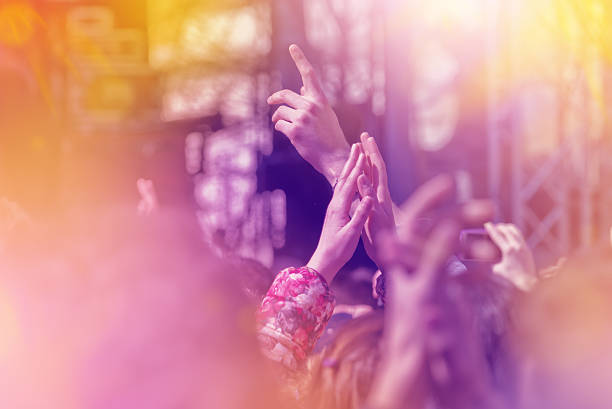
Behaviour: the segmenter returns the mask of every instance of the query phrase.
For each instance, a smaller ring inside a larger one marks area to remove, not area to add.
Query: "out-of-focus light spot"
[[[427,95],[422,94],[431,91],[427,88],[434,87],[440,87],[451,83],[455,78],[458,73],[459,68],[458,63],[454,57],[441,44],[434,40],[432,40],[421,44],[416,50],[417,61],[415,64],[415,74],[417,78],[419,86],[415,91],[415,97],[417,100],[427,98]]]
[[[104,36],[110,34],[114,28],[114,14],[108,7],[100,6],[80,6],[69,9],[66,16],[66,27],[69,35],[79,37],[79,36],[98,37]]]
[[[203,135],[199,132],[193,132],[188,134],[185,141],[185,161],[186,171],[190,174],[196,174],[201,170],[202,166],[202,152],[204,141]]]
[[[287,220],[286,207],[286,193],[282,190],[279,189],[272,191],[269,197],[270,203],[271,240],[274,247],[279,248],[285,245],[285,229]]]
[[[348,65],[345,82],[346,86],[345,97],[348,102],[354,104],[361,104],[367,101],[370,91],[370,80],[371,78],[370,65],[368,60],[361,58],[355,60]]]
[[[0,6],[0,43],[11,46],[20,46],[26,44],[34,35],[36,31],[36,27],[42,25],[43,21],[34,9],[26,3],[20,2],[9,3]]]
[[[212,61],[221,62],[227,59],[246,59],[262,56],[268,53],[271,47],[271,18],[269,5],[262,3],[237,7],[207,9],[204,5],[195,5],[187,10],[183,10],[169,3],[154,0],[149,8],[150,46],[151,63],[154,68],[165,68],[197,61]]]
[[[254,151],[246,149],[241,149],[235,156],[232,161],[235,169],[245,172],[253,171],[256,167],[254,155]]]
[[[419,147],[426,151],[436,151],[441,149],[447,145],[453,137],[458,119],[458,101],[456,95],[449,94],[440,97],[428,105],[430,106],[417,108],[417,112],[415,116],[417,122],[415,135]]]
[[[225,129],[216,133],[208,141],[205,148],[205,162],[207,171],[211,173],[228,172],[236,172],[245,174],[256,171],[256,160],[255,153],[252,147],[243,145],[242,140],[232,134],[231,130]]]
[[[248,55],[260,55],[268,52],[270,48],[270,42],[267,36],[263,35],[267,31],[268,15],[261,6],[252,6],[221,12],[203,12],[186,20],[183,31],[182,47],[187,55],[193,58],[213,58],[221,54],[244,53]]]
[[[226,126],[249,119],[254,116],[255,86],[254,81],[252,77],[245,75],[237,75],[232,79],[232,83],[225,89],[219,112],[222,114],[224,123]]]
[[[426,10],[423,14],[423,18],[428,25],[442,28],[446,30],[455,29],[474,29],[482,25],[486,19],[484,17],[485,5],[482,0],[474,0],[452,1],[439,0],[435,1],[431,1],[425,6]]]
[[[88,109],[93,111],[106,110],[116,111],[120,114],[126,114],[128,110],[132,107],[135,102],[135,92],[131,84],[126,79],[117,77],[101,77],[96,80],[87,88],[85,96],[85,105]]]
[[[458,71],[458,65],[449,52],[436,42],[432,40],[423,44],[415,49],[415,54],[418,62],[415,66],[415,86],[413,92],[416,124],[415,137],[420,148],[427,151],[435,151],[441,149],[449,143],[453,136],[459,116],[459,104],[453,83]]]
[[[216,177],[207,177],[202,180],[197,188],[196,194],[196,198],[200,204],[204,207],[214,207],[222,201],[224,196],[224,186],[222,180]]]
[[[256,190],[256,178],[253,176],[232,176],[229,181],[231,188],[232,192],[240,197],[250,196],[254,194]]]
[[[526,153],[530,156],[536,156],[548,153],[554,151],[557,147],[559,142],[558,137],[558,122],[557,113],[559,109],[557,95],[557,89],[551,85],[542,84],[540,85],[533,85],[523,91],[523,96],[519,102],[520,106],[516,107],[520,110],[521,119],[529,126],[525,126],[523,135],[524,147]]]
[[[372,82],[373,82],[372,109],[373,113],[378,116],[382,116],[385,112],[386,107],[385,84],[385,77],[384,68],[378,66],[374,71]]]
[[[335,19],[333,18],[334,14],[333,10],[330,10],[330,3],[325,0],[309,0],[304,3],[304,17],[307,29],[306,36],[309,43],[318,48],[330,54],[336,54],[340,45],[340,41],[341,32]]]
[[[220,112],[226,125],[249,119],[254,115],[254,108],[255,86],[253,78],[248,75],[229,73],[196,76],[178,73],[169,78],[166,86],[167,90],[163,98],[162,115],[163,120],[175,120],[213,115]]]
[[[46,146],[46,142],[43,136],[37,135],[39,136],[32,137],[30,140],[30,144],[33,150],[38,152],[42,152]]]
[[[161,44],[151,50],[150,55],[150,62],[152,66],[159,66],[168,65],[172,61],[175,56],[175,48],[170,45],[166,44]]]
[[[341,89],[342,85],[342,71],[338,65],[329,63],[323,65],[322,69],[323,73],[323,84],[324,90],[330,101],[332,105],[336,103],[336,97]]]

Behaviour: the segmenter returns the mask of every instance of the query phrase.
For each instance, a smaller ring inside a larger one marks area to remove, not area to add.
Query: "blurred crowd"
[[[358,143],[349,145],[315,71],[298,45],[288,48],[303,81],[300,93],[284,89],[269,96],[273,127],[288,138],[302,158],[326,178],[332,191],[318,245],[309,260],[276,273],[255,261],[206,247],[195,214],[166,208],[156,198],[154,181],[141,179],[135,184],[141,200],[129,209],[76,209],[46,224],[31,219],[17,204],[4,199],[0,207],[0,329],[0,406],[6,408],[289,408],[338,409],[452,408],[610,408],[612,400],[612,324],[611,246],[570,255],[539,271],[522,232],[513,224],[493,222],[495,209],[489,200],[460,200],[454,175],[441,174],[422,185],[403,203],[392,202],[385,162],[375,137],[363,132]],[[371,295],[349,289],[331,290],[333,279],[353,255],[360,241],[378,270],[367,272]]]

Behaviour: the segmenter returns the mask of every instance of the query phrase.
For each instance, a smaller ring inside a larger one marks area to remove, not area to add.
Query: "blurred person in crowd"
[[[517,301],[517,329],[514,340],[524,364],[522,370],[521,407],[525,409],[544,408],[566,409],[573,408],[601,409],[610,407],[612,393],[609,387],[612,383],[612,355],[609,348],[612,343],[612,327],[609,322],[612,311],[612,275],[612,253],[608,247],[604,250],[592,250],[567,261],[551,279],[540,281],[530,293]]]
[[[221,253],[221,258],[224,259],[230,269],[236,273],[239,285],[246,297],[253,303],[258,304],[263,298],[272,281],[273,277],[272,271],[256,260],[233,254],[229,249],[224,249]],[[140,198],[137,207],[137,214],[140,216],[148,216],[157,212],[160,208],[153,181],[149,179],[139,178],[136,183],[136,187]]]
[[[485,408],[504,407],[493,389],[480,344],[480,338],[471,324],[465,295],[456,278],[446,274],[446,259],[453,250],[453,243],[462,223],[477,223],[489,216],[490,208],[486,204],[473,202],[458,210],[453,220],[437,221],[430,232],[419,230],[418,219],[434,209],[443,196],[450,193],[449,179],[438,178],[421,187],[403,208],[406,216],[397,235],[391,234],[381,250],[389,271],[397,272],[395,265],[402,267],[402,277],[393,276],[390,303],[384,313],[377,311],[362,316],[352,321],[339,331],[333,343],[311,361],[311,381],[308,392],[309,408],[359,408],[448,407]]]
[[[403,205],[397,234],[386,234],[379,249],[389,280],[383,337],[384,347],[379,370],[368,398],[366,407],[381,409],[409,407],[413,408],[440,407],[465,408],[496,408],[504,406],[494,390],[484,356],[480,338],[472,325],[464,288],[453,277],[446,274],[445,263],[455,247],[460,229],[464,226],[477,225],[492,216],[490,203],[473,201],[457,207],[454,211],[436,219],[432,225],[424,229],[418,220],[436,210],[452,191],[452,181],[443,175],[425,184]]]
[[[273,367],[259,352],[254,321],[255,307],[243,296],[233,267],[215,257],[203,246],[195,216],[162,208],[146,217],[136,217],[134,208],[120,210],[75,213],[54,219],[57,224],[40,227],[25,240],[9,242],[0,267],[0,323],[3,329],[0,351],[2,392],[0,406],[8,408],[175,408],[179,407],[232,408],[281,408],[283,401]]]

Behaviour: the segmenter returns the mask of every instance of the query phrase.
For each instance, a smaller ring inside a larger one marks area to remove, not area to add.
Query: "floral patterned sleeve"
[[[318,272],[307,267],[295,268],[291,267],[281,271],[276,277],[263,300],[257,315],[259,337],[262,343],[263,352],[272,359],[291,369],[296,369],[303,363],[322,333],[333,312],[335,305],[335,298],[326,281]]]

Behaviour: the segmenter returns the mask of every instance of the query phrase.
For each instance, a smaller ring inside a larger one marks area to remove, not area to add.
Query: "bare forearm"
[[[347,148],[336,152],[328,154],[326,158],[322,162],[321,169],[316,169],[325,177],[332,187],[335,185],[350,154],[350,150],[347,144]]]

